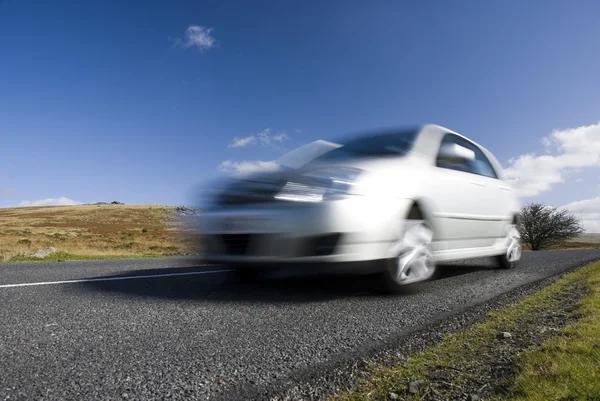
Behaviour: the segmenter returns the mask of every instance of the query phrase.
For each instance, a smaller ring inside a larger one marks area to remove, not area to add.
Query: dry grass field
[[[33,207],[15,208],[0,208],[0,261],[31,260],[31,253],[47,247],[54,247],[59,251],[49,256],[45,260],[121,257],[158,256],[195,252],[196,243],[184,220],[176,211],[175,207],[151,205],[82,205],[76,206]]]
[[[600,243],[596,242],[590,242],[572,241],[568,241],[558,245],[553,246],[548,249],[553,250],[560,250],[581,249],[595,249],[600,248]]]
[[[600,233],[585,233],[568,242],[575,242],[593,244],[600,244]]]
[[[556,245],[549,248],[551,250],[558,250],[581,249],[596,249],[600,248],[600,233],[585,233],[576,237],[561,244]],[[529,249],[524,243],[524,249],[529,251]]]
[[[548,249],[555,250],[581,249],[600,248],[600,234],[596,233],[584,233],[577,237],[560,244],[554,246]]]

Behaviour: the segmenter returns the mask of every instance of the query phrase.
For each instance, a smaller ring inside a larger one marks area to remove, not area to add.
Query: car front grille
[[[220,245],[222,250],[226,255],[237,256],[259,256],[258,249],[254,247],[267,244],[266,247],[273,249],[274,244],[273,241],[277,241],[277,236],[253,233],[254,234],[220,234],[213,237]],[[296,256],[324,256],[331,255],[335,253],[342,238],[342,233],[330,233],[317,236],[306,237],[299,239],[302,249]],[[279,246],[276,246],[279,251],[285,246],[283,242],[278,242]]]
[[[250,240],[251,240],[251,234],[228,234],[224,235],[221,235],[221,240],[226,252],[232,255],[245,255],[248,253]]]
[[[325,256],[330,255],[334,253],[340,241],[341,237],[341,233],[332,233],[328,234],[312,237],[308,242],[309,244],[308,249],[308,256]]]

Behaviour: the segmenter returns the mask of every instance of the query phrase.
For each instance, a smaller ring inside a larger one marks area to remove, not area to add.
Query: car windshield
[[[329,152],[333,149],[340,147],[341,145],[327,141],[321,140],[317,140],[299,147],[285,154],[275,161],[280,166],[292,169],[298,168],[317,158],[323,154]]]
[[[325,161],[355,158],[382,157],[396,157],[405,155],[411,149],[417,134],[417,130],[408,130],[410,131],[390,132],[373,135],[356,137],[350,140],[341,142],[342,146],[323,154],[315,159],[317,161]]]

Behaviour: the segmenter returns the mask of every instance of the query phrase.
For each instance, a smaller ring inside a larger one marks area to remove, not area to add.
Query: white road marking
[[[60,281],[42,282],[7,284],[0,285],[0,288],[5,288],[22,287],[33,286],[54,285],[63,284],[84,283],[88,282],[111,281],[141,279],[153,278],[170,277],[191,275],[214,274],[234,271],[232,270],[213,270],[209,271],[187,272],[148,275],[129,276],[115,277],[107,277],[83,279],[66,280]]]

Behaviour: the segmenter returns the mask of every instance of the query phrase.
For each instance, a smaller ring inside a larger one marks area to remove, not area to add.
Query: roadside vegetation
[[[169,206],[107,204],[109,205],[91,205],[13,208],[0,208],[0,261],[60,260],[129,257],[156,257],[192,253],[197,251],[197,242],[185,217],[180,213],[178,208]],[[51,253],[43,257],[34,257],[35,253],[49,248],[53,248]]]
[[[463,332],[448,335],[438,344],[426,351],[413,356],[400,366],[371,366],[369,375],[358,382],[352,391],[339,393],[331,397],[331,401],[386,400],[439,400],[446,399],[477,400],[600,400],[600,381],[597,376],[600,371],[600,262],[566,275],[553,284],[520,301],[487,315],[486,320]]]
[[[581,221],[572,213],[565,209],[560,209],[554,208],[538,203],[532,203],[522,208],[518,221],[518,229],[521,235],[522,240],[527,249],[534,251],[545,249],[556,249],[564,246],[566,242],[575,238],[583,233],[583,227]]]

